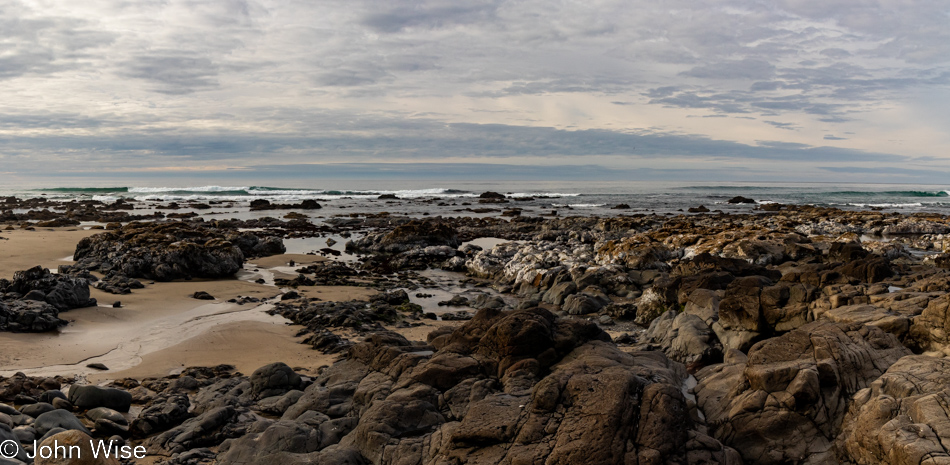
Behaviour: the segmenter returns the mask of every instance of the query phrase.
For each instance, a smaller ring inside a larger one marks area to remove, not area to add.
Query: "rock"
[[[8,457],[20,461],[18,462],[9,459],[6,463],[2,462],[4,465],[9,464],[27,463],[29,460],[26,452],[22,447],[18,447],[18,450],[9,450],[10,445],[1,445],[4,444],[19,445],[19,439],[14,433],[11,427],[7,424],[3,422],[0,422],[0,453],[2,453],[5,458],[0,458],[1,461]],[[8,443],[7,441],[15,441],[17,444]]]
[[[161,452],[167,454],[178,453],[199,447],[216,446],[226,439],[241,435],[236,431],[228,428],[239,419],[239,412],[232,406],[225,406],[211,409],[196,417],[188,420],[176,427],[155,436],[150,437],[145,443],[146,447],[151,451],[156,453]]]
[[[43,436],[55,428],[61,428],[65,430],[77,430],[87,434],[91,434],[80,421],[78,418],[68,411],[57,409],[42,414],[37,417],[34,425],[37,435]]]
[[[246,257],[265,255],[274,252],[282,253],[283,245],[279,238],[260,238],[250,233],[224,233],[214,230],[181,222],[159,223],[144,223],[132,222],[119,229],[84,238],[78,243],[74,256],[78,267],[86,269],[98,269],[106,274],[114,272],[133,278],[145,278],[160,281],[188,278],[217,278],[230,276],[241,269]]]
[[[455,307],[462,306],[469,306],[469,299],[465,297],[459,295],[455,295],[450,299],[446,301],[442,301],[438,302],[438,306],[451,306]]]
[[[590,292],[586,291],[581,293],[568,296],[564,301],[562,309],[570,315],[582,315],[596,313],[611,301],[601,292]]]
[[[128,412],[132,401],[132,395],[125,391],[113,388],[107,388],[91,385],[74,385],[69,389],[68,396],[68,400],[75,406],[81,409],[93,409],[99,407],[104,407],[123,412]]]
[[[690,213],[708,213],[710,210],[706,207],[702,205],[698,206],[700,207],[691,207],[686,210]]]
[[[456,230],[445,222],[438,220],[412,220],[395,228],[390,232],[372,233],[363,238],[353,241],[348,241],[345,248],[349,251],[368,251],[384,253],[395,253],[406,252],[415,248],[423,248],[433,246],[448,246],[453,250],[461,244]]]
[[[749,350],[747,362],[709,366],[697,372],[697,401],[711,427],[713,436],[739,451],[746,462],[769,464],[790,463],[823,463],[833,460],[832,444],[839,432],[850,400],[854,394],[868,386],[898,360],[909,353],[894,336],[872,326],[852,325],[816,321],[778,337],[759,342]]]
[[[90,410],[86,413],[86,417],[93,422],[96,435],[105,437],[117,435],[121,437],[129,437],[130,433],[129,422],[122,414],[114,410],[102,407]]]
[[[56,410],[56,407],[48,403],[42,402],[28,405],[26,405],[20,408],[20,412],[31,417],[36,418],[44,413]]]
[[[193,299],[202,300],[215,300],[215,297],[204,291],[197,291],[191,296]]]
[[[577,291],[577,286],[571,281],[565,281],[552,286],[548,291],[546,291],[542,297],[542,301],[554,305],[563,305],[567,297]]]
[[[920,315],[913,318],[905,342],[913,349],[917,351],[941,351],[945,353],[950,353],[950,295],[944,295],[930,301],[927,306]]]
[[[665,354],[673,360],[683,363],[692,371],[701,367],[721,362],[723,358],[723,348],[712,329],[698,316],[687,313],[681,313],[671,309],[653,321],[641,339],[659,347]]]
[[[133,435],[138,438],[144,438],[162,432],[179,425],[191,417],[189,410],[191,404],[187,395],[173,394],[153,399],[150,403],[131,423],[130,430]]]
[[[68,323],[64,320],[59,318],[59,309],[45,302],[26,300],[16,300],[5,302],[0,301],[0,330],[14,332],[44,332],[53,331]]]
[[[912,355],[900,359],[868,387],[855,394],[854,399],[836,442],[837,450],[841,461],[862,464],[886,463],[897,464],[939,463],[950,459],[950,454],[942,445],[950,436],[950,432],[943,426],[950,422],[950,390],[950,360],[920,355]]]
[[[321,430],[305,424],[288,421],[279,421],[269,425],[263,432],[249,434],[235,440],[229,444],[226,451],[219,456],[217,463],[221,465],[280,464],[314,463],[330,465],[331,463],[352,464],[362,463],[358,455],[350,451],[348,459],[337,462],[327,461],[328,456],[318,452],[330,445],[325,442]]]
[[[120,465],[119,459],[111,458],[105,458],[100,450],[98,459],[94,455],[93,444],[99,445],[85,432],[79,431],[65,431],[46,438],[39,444],[40,448],[47,447],[52,448],[57,446],[64,447],[67,451],[71,450],[75,452],[66,457],[60,456],[47,459],[37,456],[34,465]],[[79,449],[70,449],[74,447]]]
[[[762,288],[773,283],[766,278],[759,276],[751,276],[736,279],[727,286],[724,296],[719,304],[718,320],[712,327],[725,348],[733,348],[745,351],[759,338],[762,332],[769,329],[765,326],[760,299]]]
[[[276,363],[270,364],[255,370],[250,379],[251,383],[251,392],[257,399],[278,395],[282,395],[291,390],[302,388],[302,382],[301,377],[297,374],[287,365],[281,362]]]
[[[90,363],[92,364],[87,364],[87,367],[102,371],[108,371],[109,369],[107,366],[101,363]]]
[[[748,198],[741,196],[737,196],[732,198],[727,201],[730,204],[753,204],[757,202],[754,199]]]
[[[89,283],[85,278],[75,278],[65,275],[54,274],[42,267],[37,266],[28,270],[15,272],[12,281],[0,280],[0,291],[5,293],[14,292],[27,296],[31,296],[31,300],[46,302],[60,311],[66,311],[71,309],[92,306],[96,306],[96,300],[90,298]]]

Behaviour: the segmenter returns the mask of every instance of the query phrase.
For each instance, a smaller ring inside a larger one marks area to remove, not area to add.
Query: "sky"
[[[950,170],[950,2],[927,0],[706,0],[627,1],[509,0],[304,0],[0,0],[0,181],[12,183],[41,179],[112,180],[135,178],[161,180],[339,176],[490,177],[506,169],[532,176],[632,179],[942,183]]]

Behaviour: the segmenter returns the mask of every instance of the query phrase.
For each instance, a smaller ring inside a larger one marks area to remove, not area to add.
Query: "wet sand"
[[[302,327],[291,325],[282,317],[265,314],[272,305],[264,301],[280,296],[281,292],[276,286],[252,282],[258,277],[272,275],[267,266],[286,272],[290,259],[302,265],[327,259],[319,256],[284,255],[252,260],[240,274],[242,279],[203,280],[157,283],[141,280],[147,287],[126,295],[113,295],[91,288],[91,295],[99,301],[99,306],[70,310],[59,315],[70,323],[57,333],[0,333],[0,376],[9,376],[19,371],[36,376],[78,374],[96,382],[127,377],[139,378],[164,376],[188,366],[234,365],[245,374],[271,362],[281,361],[308,373],[336,359],[303,346],[295,336]],[[67,261],[81,238],[101,231],[64,230],[2,231],[0,243],[0,277],[10,279],[15,271],[40,265],[53,269]],[[365,299],[376,292],[372,289],[342,286],[314,286],[299,289],[303,294],[329,301]],[[263,302],[240,304],[226,302],[240,296],[257,298]],[[190,298],[197,291],[205,291],[215,297],[214,302]],[[102,363],[111,369],[104,373],[85,366],[92,363]],[[115,301],[121,301],[121,308],[111,307]]]

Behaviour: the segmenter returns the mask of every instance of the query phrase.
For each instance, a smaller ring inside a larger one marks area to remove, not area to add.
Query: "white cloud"
[[[237,159],[270,154],[289,164],[327,156],[322,143],[349,154],[371,150],[385,158],[389,139],[401,158],[431,157],[436,149],[498,157],[511,153],[542,159],[555,156],[530,128],[554,128],[559,150],[607,147],[626,134],[667,134],[637,148],[642,159],[687,149],[694,155],[728,146],[734,151],[716,155],[781,160],[774,148],[757,143],[766,139],[815,148],[832,140],[854,163],[879,164],[889,160],[859,150],[944,159],[950,148],[944,130],[950,122],[938,102],[945,101],[950,77],[950,40],[945,8],[934,2],[786,0],[768,3],[739,0],[703,2],[484,0],[463,3],[446,0],[203,0],[44,2],[0,0],[0,91],[6,97],[0,108],[0,149],[19,161],[51,160],[68,151],[70,160],[94,159],[120,166],[146,166],[150,156],[171,156],[198,164],[210,156]],[[472,136],[472,124],[498,124],[489,144]],[[439,133],[437,145],[417,131],[434,127],[456,128],[455,132]],[[905,118],[899,128],[886,122],[895,113]],[[905,127],[914,127],[914,138],[900,137]]]

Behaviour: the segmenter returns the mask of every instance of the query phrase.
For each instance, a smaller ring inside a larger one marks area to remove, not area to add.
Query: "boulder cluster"
[[[12,280],[0,279],[0,331],[21,332],[44,332],[54,330],[60,326],[65,325],[66,321],[59,318],[59,313],[72,309],[97,305],[96,299],[90,298],[89,283],[86,279],[53,273],[43,267],[35,267],[31,269],[14,273]]]
[[[220,278],[230,276],[242,268],[245,259],[282,253],[286,250],[280,237],[270,236],[261,237],[248,232],[241,232],[205,227],[199,224],[184,222],[150,223],[132,222],[112,230],[81,239],[73,256],[77,263],[73,268],[90,271],[97,270],[109,277],[118,276],[166,281],[195,278]]]

